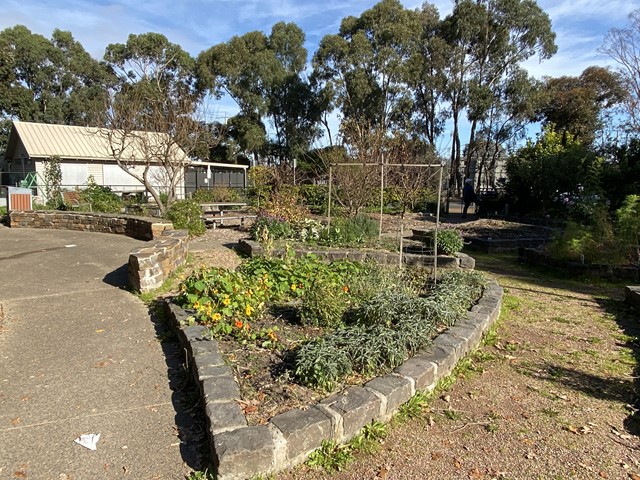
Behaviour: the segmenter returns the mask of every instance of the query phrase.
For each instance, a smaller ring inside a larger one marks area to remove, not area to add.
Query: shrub
[[[239,201],[240,197],[237,190],[226,187],[215,187],[211,188],[199,188],[193,193],[191,198],[194,202],[201,203],[224,202],[235,202]]]
[[[354,217],[342,218],[336,218],[332,223],[330,229],[324,231],[321,235],[321,239],[325,242],[333,244],[346,245],[362,244],[367,241],[378,237],[379,230],[379,226],[377,222],[366,215],[361,214]]]
[[[299,193],[307,207],[313,212],[318,213],[323,213],[326,211],[328,203],[328,186],[324,185],[306,184],[299,186]]]
[[[264,229],[268,233],[268,237],[272,240],[287,238],[291,238],[294,231],[292,225],[283,217],[274,215],[262,210],[258,215],[255,220],[250,229],[250,235],[252,239],[260,241],[264,236]]]
[[[448,255],[454,255],[462,250],[464,245],[464,241],[460,231],[453,229],[444,229],[438,231],[437,238],[437,244],[438,252]]]
[[[202,212],[199,205],[192,200],[177,200],[171,204],[166,214],[166,218],[170,220],[176,229],[184,229],[188,230],[189,234],[194,236],[203,235],[206,231],[206,226],[203,219],[201,218]]]
[[[121,198],[112,191],[110,187],[97,185],[95,181],[91,175],[87,182],[87,187],[80,192],[80,197],[83,202],[90,204],[92,211],[108,213],[119,213],[124,204]]]

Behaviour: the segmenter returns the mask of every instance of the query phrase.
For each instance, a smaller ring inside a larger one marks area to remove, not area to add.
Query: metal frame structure
[[[439,168],[439,178],[437,200],[436,221],[434,233],[433,247],[434,255],[434,271],[433,269],[434,282],[437,282],[437,240],[440,221],[440,210],[444,164],[445,163],[433,164],[392,164],[380,162],[382,163],[334,163],[329,165],[329,195],[327,212],[328,222],[327,227],[330,228],[331,222],[332,187],[333,167],[338,166],[344,166],[351,167],[356,166],[360,167],[373,166],[380,166],[381,179],[380,188],[380,206],[379,229],[379,238],[381,238],[382,232],[382,223],[384,204],[384,189],[385,167],[400,167]],[[402,265],[403,258],[402,245],[402,226],[401,224],[400,247],[400,265]]]

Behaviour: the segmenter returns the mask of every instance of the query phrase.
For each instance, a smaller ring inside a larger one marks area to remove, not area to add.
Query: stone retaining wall
[[[9,211],[9,227],[14,228],[28,228],[57,229],[119,234],[142,240],[152,240],[158,237],[167,229],[173,229],[172,223],[155,218],[99,213],[54,211],[45,210],[41,211]]]
[[[613,266],[583,263],[554,259],[543,250],[531,248],[520,248],[518,251],[520,261],[530,265],[534,265],[545,266],[561,270],[571,275],[580,276],[586,275],[619,280],[631,280],[635,282],[640,282],[640,268],[637,266]]]
[[[361,261],[359,262],[373,261],[379,264],[388,265],[397,265],[400,261],[400,257],[399,253],[379,251],[367,251],[343,249],[322,250],[306,249],[299,248],[294,250],[297,257],[309,254],[313,254],[327,261],[344,260]],[[468,269],[475,269],[475,259],[463,253],[458,253],[455,257],[440,255],[437,257],[438,261],[438,267],[453,269],[457,268]],[[240,253],[248,256],[263,255],[265,250],[259,242],[246,239],[241,239],[238,244],[237,248]],[[433,256],[419,254],[405,253],[403,256],[403,263],[410,265],[414,265],[429,266],[433,265]],[[285,256],[285,251],[281,249],[276,249],[271,253],[276,256]]]
[[[456,325],[437,337],[431,346],[405,362],[391,373],[374,379],[362,386],[352,386],[307,408],[292,410],[273,417],[267,425],[249,426],[239,404],[240,392],[230,367],[224,362],[216,341],[210,338],[207,327],[201,326],[189,326],[188,315],[184,310],[167,301],[165,305],[168,316],[186,353],[202,397],[209,428],[209,436],[218,480],[238,480],[271,473],[292,467],[305,461],[313,450],[321,447],[323,440],[346,442],[371,421],[388,421],[400,407],[417,393],[433,390],[439,380],[450,374],[458,361],[479,345],[483,335],[499,316],[503,290],[497,283],[491,282],[479,302]]]
[[[140,240],[157,240],[153,243],[134,249],[130,254],[128,263],[129,271],[129,285],[134,291],[147,292],[160,287],[171,273],[186,262],[188,250],[188,232],[183,230],[173,230],[173,224],[156,218],[98,213],[51,211],[10,211],[9,216],[9,227],[14,228],[60,229],[125,235]]]
[[[159,288],[172,272],[187,261],[189,233],[185,230],[164,230],[161,238],[152,244],[139,247],[135,249],[130,253],[128,265],[129,275],[129,285],[134,291],[147,292]]]
[[[487,253],[496,252],[503,252],[516,251],[520,248],[533,248],[542,246],[549,242],[549,239],[543,238],[528,238],[506,239],[496,239],[473,237],[465,237],[465,241],[470,249]]]

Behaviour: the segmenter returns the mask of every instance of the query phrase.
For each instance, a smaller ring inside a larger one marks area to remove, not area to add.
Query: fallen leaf
[[[97,333],[102,333],[106,330],[102,329],[98,329],[94,331]]]
[[[528,459],[534,459],[538,456],[536,454],[532,452],[529,452],[525,454],[525,458]]]
[[[454,464],[455,468],[459,470],[462,469],[463,465],[463,463],[462,461],[458,459],[454,459]]]
[[[378,478],[382,480],[388,479],[387,478],[389,472],[389,469],[386,467],[380,467],[380,468],[377,474],[377,478]]]
[[[445,401],[445,402],[450,403],[451,400],[450,395],[446,395],[441,398]]]
[[[629,478],[632,480],[640,480],[640,474],[633,473],[629,473]]]
[[[429,416],[427,420],[427,423],[430,427],[434,426],[435,422],[433,417],[431,416]]]
[[[605,473],[607,472],[601,471],[600,470],[599,475],[602,478],[608,478],[607,474]]]
[[[19,417],[17,417],[12,420],[11,421],[11,425],[15,427],[21,424],[21,418]]]
[[[20,478],[27,478],[27,473],[23,471],[15,471],[14,474],[15,477]]]
[[[23,396],[22,398],[21,396],[21,401],[27,401],[31,399],[33,397],[29,396]]]
[[[440,452],[432,452],[431,457],[432,460],[438,460],[442,458],[443,456],[444,455]]]
[[[476,468],[468,472],[469,479],[472,480],[480,480],[485,478],[485,474],[478,469]]]

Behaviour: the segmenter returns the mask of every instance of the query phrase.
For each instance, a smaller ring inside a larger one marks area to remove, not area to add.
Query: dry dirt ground
[[[520,266],[513,255],[476,255],[478,269],[497,279],[505,290],[502,313],[495,332],[485,340],[485,344],[463,363],[445,389],[438,393],[417,419],[393,422],[388,429],[388,434],[374,454],[359,454],[342,472],[329,472],[304,466],[276,475],[277,480],[312,479],[510,479],[640,479],[640,421],[636,413],[640,372],[637,367],[640,345],[638,341],[640,312],[628,309],[623,302],[623,286],[555,277],[550,274]],[[205,252],[194,254],[205,263],[232,266],[238,261],[232,251],[220,245],[233,243],[241,234],[231,230],[217,229],[198,242]]]

